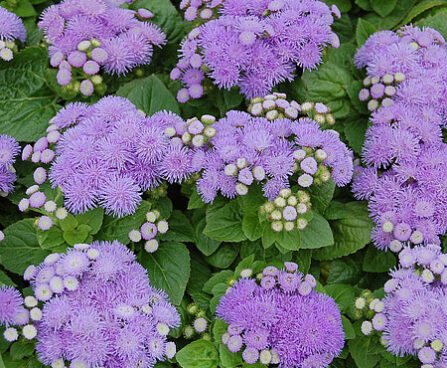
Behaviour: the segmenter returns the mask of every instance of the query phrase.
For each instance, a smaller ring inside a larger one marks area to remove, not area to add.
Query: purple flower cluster
[[[203,95],[203,84],[205,77],[209,77],[218,88],[230,89],[235,86],[240,87],[241,93],[250,98],[268,93],[277,84],[286,80],[293,80],[296,67],[304,69],[313,69],[321,62],[322,50],[328,43],[337,48],[339,44],[338,37],[331,30],[333,19],[332,13],[341,15],[334,5],[331,10],[325,3],[317,0],[264,0],[260,1],[232,0],[223,2],[220,11],[221,16],[193,29],[181,44],[180,59],[177,65],[171,72],[171,79],[181,81],[184,86],[178,93],[177,99],[183,103],[192,98],[197,99]],[[181,2],[183,7],[189,6],[185,14],[188,19],[193,19],[194,11],[202,5],[202,1]],[[211,7],[221,2],[211,1]]]
[[[82,367],[91,368],[100,366],[110,368],[135,367],[153,367],[157,361],[175,356],[175,343],[166,341],[169,330],[180,325],[180,318],[175,307],[170,304],[164,291],[152,288],[146,271],[137,261],[135,255],[123,245],[115,241],[111,243],[107,242],[95,242],[91,244],[78,244],[71,248],[64,254],[52,253],[38,266],[29,266],[24,275],[25,280],[30,280],[35,296],[25,298],[25,305],[31,309],[30,314],[36,333],[37,342],[36,349],[40,360],[46,365],[63,366],[65,361],[71,362],[71,367]],[[0,296],[0,311],[3,312],[1,300],[6,298]]]
[[[29,312],[25,309],[23,305],[24,301],[19,291],[12,287],[4,285],[0,287],[0,325],[5,325],[7,328],[11,325],[22,325],[26,324],[29,320]]]
[[[18,51],[18,47],[15,41],[18,40],[25,43],[26,37],[26,30],[21,19],[15,14],[0,6],[0,59],[5,61],[9,61],[13,59],[14,53]]]
[[[90,96],[95,91],[95,85],[100,93],[105,91],[100,74],[101,66],[106,73],[122,75],[137,66],[150,63],[153,51],[153,45],[160,46],[165,44],[166,38],[163,32],[155,25],[144,20],[152,16],[151,12],[145,9],[141,9],[137,12],[127,9],[118,8],[120,2],[101,0],[65,0],[59,4],[50,6],[43,12],[39,25],[40,29],[44,30],[46,39],[50,45],[49,50],[51,66],[58,67],[57,80],[60,85],[67,86],[76,91],[80,90],[83,95]]]
[[[0,135],[0,193],[8,193],[13,190],[13,183],[15,182],[16,178],[15,170],[12,166],[18,153],[20,149],[19,145],[14,138],[10,137],[6,135]]]
[[[278,196],[281,189],[287,188],[297,182],[301,188],[305,188],[333,179],[337,185],[342,186],[350,182],[353,170],[352,154],[334,130],[322,130],[318,123],[306,117],[293,121],[286,118],[279,118],[272,121],[262,117],[254,117],[247,113],[238,111],[229,111],[226,116],[212,124],[217,133],[210,140],[211,147],[206,146],[195,150],[193,160],[194,170],[203,170],[197,185],[198,191],[204,202],[212,202],[219,191],[228,198],[247,194],[249,185],[262,183],[264,195],[270,200],[274,200]]]
[[[62,189],[65,199],[64,206],[75,214],[84,212],[99,205],[105,208],[106,212],[121,217],[135,212],[141,200],[142,191],[155,189],[164,179],[171,183],[181,182],[189,177],[192,172],[192,154],[190,149],[184,146],[180,138],[170,138],[165,133],[166,127],[179,126],[186,127],[186,123],[177,115],[166,112],[159,112],[148,118],[125,98],[108,96],[90,106],[80,103],[71,103],[64,108],[50,121],[49,134],[55,134],[53,142],[57,142],[57,155],[51,166],[49,178],[54,187],[58,186]],[[44,181],[43,173],[38,178]]]
[[[413,248],[404,248],[399,255],[400,268],[390,272],[392,278],[385,283],[384,287],[386,295],[382,300],[374,299],[368,307],[375,313],[371,321],[363,321],[362,330],[365,334],[370,334],[374,329],[382,335],[382,340],[390,352],[398,356],[403,356],[407,354],[417,356],[424,367],[441,368],[445,367],[447,363],[447,300],[446,292],[447,282],[447,255],[442,253],[440,246],[430,244],[426,246],[417,246]]]
[[[266,365],[277,364],[282,368],[294,368],[327,367],[335,357],[339,355],[344,345],[344,335],[340,311],[334,300],[329,296],[317,293],[313,289],[317,283],[312,275],[303,276],[295,263],[285,262],[285,268],[280,270],[272,266],[266,267],[257,279],[260,280],[259,284],[252,278],[243,278],[236,282],[229,292],[222,297],[216,310],[216,315],[228,323],[228,330],[222,337],[222,342],[234,353],[242,350],[243,360],[250,365],[259,362]]]
[[[367,105],[372,112],[371,120],[372,126],[368,129],[363,150],[364,167],[357,168],[353,185],[353,191],[357,199],[369,199],[369,209],[376,226],[373,232],[374,243],[380,249],[399,251],[407,242],[415,244],[440,242],[438,236],[447,232],[447,185],[445,179],[447,172],[447,144],[443,142],[442,130],[445,126],[445,107],[447,103],[446,85],[447,81],[447,50],[444,39],[437,31],[429,28],[404,27],[397,32],[384,31],[373,34],[355,56],[356,67],[366,67],[368,76],[364,81],[365,88],[360,93],[360,100],[370,99]]]

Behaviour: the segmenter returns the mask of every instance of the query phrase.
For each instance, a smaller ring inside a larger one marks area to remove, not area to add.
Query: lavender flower
[[[372,126],[368,129],[363,150],[363,161],[366,168],[359,169],[353,184],[353,190],[356,198],[369,200],[370,214],[376,225],[373,234],[374,243],[379,249],[399,251],[404,244],[439,243],[439,236],[447,231],[447,221],[445,203],[445,186],[442,179],[446,174],[446,153],[447,145],[443,142],[442,131],[444,124],[444,106],[446,102],[446,94],[442,92],[445,81],[447,51],[444,40],[438,32],[429,28],[404,27],[395,33],[390,31],[378,32],[370,37],[358,52],[355,59],[356,64],[359,68],[366,67],[368,75],[363,82],[365,88],[360,93],[360,99],[369,100],[368,106],[372,112],[371,119]]]
[[[340,312],[334,300],[326,295],[316,293],[313,288],[316,284],[303,280],[303,276],[292,263],[288,263],[288,268],[295,271],[280,270],[270,277],[270,268],[266,268],[260,285],[254,279],[244,278],[236,282],[229,292],[222,297],[216,309],[216,315],[229,324],[228,332],[231,336],[223,341],[228,347],[231,352],[242,351],[242,357],[247,364],[255,364],[258,360],[263,364],[278,364],[283,368],[302,367],[327,367],[331,362],[342,350],[344,343],[344,335]],[[272,280],[272,285],[263,280]],[[236,331],[233,326],[240,328]]]
[[[181,7],[185,10],[185,18],[190,21],[199,17],[205,21],[220,13],[220,17],[209,21],[191,31],[181,45],[179,62],[171,74],[172,79],[180,79],[185,87],[178,95],[179,102],[185,102],[190,98],[199,98],[203,95],[201,67],[205,66],[210,71],[205,74],[219,88],[230,89],[237,85],[243,94],[250,98],[268,93],[275,85],[286,80],[293,80],[296,67],[303,69],[314,69],[321,61],[322,49],[329,44],[337,48],[339,44],[337,36],[331,30],[333,19],[330,8],[322,2],[315,0],[296,0],[249,2],[242,0],[231,1],[193,2],[183,1]]]
[[[9,61],[13,59],[14,52],[18,52],[18,46],[16,40],[23,42],[25,42],[26,38],[26,30],[21,19],[15,14],[9,11],[2,7],[0,7],[0,59],[5,61]]]
[[[401,356],[408,354],[417,356],[422,364],[432,364],[436,367],[441,367],[447,358],[445,353],[447,320],[445,290],[447,283],[446,258],[438,245],[429,244],[425,246],[417,246],[413,248],[404,248],[399,255],[399,268],[390,272],[391,278],[384,285],[386,296],[381,300],[375,299],[371,301],[368,308],[373,315],[372,322],[364,321],[362,331],[367,334],[372,333],[373,329],[381,335],[387,349],[394,355]]]
[[[90,245],[81,243],[65,254],[51,254],[29,276],[36,298],[27,297],[26,306],[31,309],[31,317],[38,317],[31,324],[24,327],[22,333],[26,339],[37,339],[36,348],[39,359],[44,365],[55,365],[67,360],[73,366],[91,367],[98,366],[110,367],[115,366],[128,367],[137,365],[143,367],[153,367],[157,361],[172,358],[175,353],[175,346],[167,341],[168,329],[180,326],[180,318],[175,307],[169,303],[165,293],[150,286],[149,280],[145,269],[135,261],[135,255],[123,245],[115,241],[111,243],[107,242],[95,242]],[[23,301],[16,290],[3,288],[0,292],[0,311],[3,322],[10,323],[14,312]],[[14,339],[13,330],[4,335]],[[37,306],[37,300],[41,300],[42,306]]]
[[[186,124],[179,116],[166,112],[159,112],[151,117],[147,117],[136,109],[128,100],[120,97],[105,97],[92,106],[79,103],[68,104],[51,121],[47,136],[38,140],[31,150],[43,156],[45,152],[54,153],[49,178],[54,187],[60,187],[64,195],[66,208],[75,214],[82,213],[98,206],[102,206],[106,212],[120,217],[134,213],[141,201],[142,191],[152,190],[161,185],[162,181],[177,182],[189,177],[193,171],[191,167],[191,150],[188,146],[178,145],[164,131],[173,122]],[[45,204],[46,198],[42,192],[30,193],[30,206],[40,208]],[[37,171],[36,182],[42,184],[45,180],[42,170]]]
[[[44,32],[49,45],[50,65],[59,69],[57,76],[58,83],[72,90],[80,90],[83,95],[90,96],[96,88],[99,94],[105,92],[105,86],[99,73],[101,67],[109,74],[125,74],[135,67],[150,63],[154,45],[160,47],[166,43],[166,38],[163,32],[155,25],[146,21],[147,17],[147,12],[135,12],[128,9],[119,8],[119,3],[101,0],[74,2],[70,0],[65,0],[59,4],[48,7],[42,14],[39,26]],[[83,76],[87,75],[88,79],[83,80]]]
[[[24,310],[23,303],[24,301],[19,291],[12,287],[3,285],[0,289],[0,325],[4,325],[7,327],[10,325],[22,325],[27,323],[29,321],[25,318],[24,320],[21,319]]]
[[[0,135],[0,192],[8,193],[13,190],[13,184],[16,180],[16,176],[15,171],[12,166],[20,149],[19,145],[14,138],[10,137],[6,135]]]

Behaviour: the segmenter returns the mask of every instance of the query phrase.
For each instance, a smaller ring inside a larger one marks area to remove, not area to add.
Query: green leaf
[[[16,287],[16,285],[9,277],[6,273],[0,270],[0,285],[5,285],[12,286]]]
[[[204,234],[213,239],[218,241],[237,242],[243,241],[247,238],[242,230],[242,220],[239,211],[239,206],[237,201],[233,200],[220,209],[214,210],[210,206],[207,210],[206,219],[206,225],[204,230]]]
[[[363,45],[370,35],[376,32],[377,31],[376,27],[367,21],[359,17],[356,29],[356,38],[357,44],[359,47]]]
[[[440,6],[446,5],[446,1],[444,0],[424,0],[418,4],[411,8],[411,9],[404,19],[402,21],[400,25],[401,26],[408,24],[421,14],[430,9]]]
[[[349,120],[345,121],[344,130],[345,135],[349,143],[349,145],[356,153],[361,154],[363,146],[365,139],[365,134],[367,130],[368,126],[366,118],[362,118],[358,119]]]
[[[341,317],[345,336],[345,340],[350,340],[355,338],[356,336],[354,328],[352,324],[348,318],[344,316]]]
[[[215,274],[207,281],[203,287],[203,291],[209,294],[211,294],[212,290],[217,284],[222,283],[226,283],[229,279],[233,278],[234,274],[233,271],[229,270],[225,270],[219,272]]]
[[[35,10],[29,0],[19,0],[17,6],[10,9],[8,10],[10,10],[20,17],[32,17],[37,15],[36,11]]]
[[[430,27],[435,29],[440,32],[443,36],[445,38],[447,38],[447,10],[438,13],[432,16],[426,18],[420,21],[416,22],[416,25],[420,27],[424,26],[425,27]]]
[[[23,341],[18,341],[12,344],[10,350],[11,357],[15,360],[19,360],[25,357],[31,356],[34,352],[34,344],[30,342],[26,342],[22,340]]]
[[[97,234],[100,229],[103,222],[104,214],[104,210],[99,207],[84,213],[76,216],[76,217],[78,224],[85,224],[90,226],[91,228],[92,229],[88,232],[93,235]]]
[[[195,187],[189,198],[188,205],[187,209],[189,210],[202,208],[203,207],[206,205],[202,200],[200,196],[197,192],[197,190]]]
[[[0,255],[3,266],[10,271],[21,275],[30,264],[39,265],[50,252],[41,248],[38,241],[35,227],[33,225],[33,219],[25,219],[15,223],[4,229],[5,238],[2,242],[0,248]]]
[[[58,108],[55,102],[57,97],[47,88],[45,81],[45,71],[48,61],[48,57],[46,49],[40,46],[26,48],[16,55],[13,60],[7,63],[0,63],[0,84],[2,87],[0,90],[0,131],[5,134],[12,136],[19,141],[35,141],[46,134],[46,129],[48,126],[48,122],[55,114]]]
[[[179,363],[182,368],[217,368],[218,364],[219,358],[217,350],[214,345],[210,342],[206,340],[201,339],[193,342],[189,344],[179,351],[176,355],[177,362]]]
[[[42,249],[51,249],[56,247],[64,243],[64,241],[63,232],[58,227],[54,226],[52,226],[49,230],[45,231],[38,230],[37,233],[38,240],[40,245]]]
[[[126,216],[122,218],[107,216],[104,217],[103,225],[97,235],[98,240],[106,240],[110,241],[117,240],[124,244],[129,244],[130,240],[128,234],[132,229],[139,229],[142,223],[144,223],[146,218],[146,213],[150,210],[150,205],[147,201],[143,201],[137,210],[133,215]]]
[[[130,7],[131,9],[136,10],[140,8],[145,8],[151,11],[154,15],[151,21],[160,27],[166,34],[170,43],[178,43],[186,34],[186,28],[187,22],[185,22],[172,3],[168,0],[136,0]]]
[[[354,253],[365,246],[370,242],[370,237],[373,224],[370,218],[365,204],[361,202],[350,202],[342,205],[336,212],[332,211],[332,215],[338,214],[341,218],[332,222],[331,225],[334,237],[334,245],[313,251],[313,258],[320,260],[328,260],[348,255]]]
[[[264,230],[264,224],[259,223],[259,218],[257,212],[253,213],[249,213],[244,215],[242,219],[242,229],[245,235],[250,241],[254,241],[260,238],[261,237]]]
[[[239,88],[233,88],[230,90],[216,90],[214,98],[221,115],[224,116],[228,110],[236,109],[243,101],[243,96],[239,93]]]
[[[334,239],[331,228],[327,220],[317,212],[314,212],[313,217],[306,228],[301,232],[301,249],[315,249],[330,246],[334,244]]]
[[[327,182],[317,186],[311,186],[308,191],[311,198],[312,204],[312,208],[316,210],[321,213],[324,213],[326,209],[329,205],[333,197],[336,185],[335,186],[335,181],[331,180]]]
[[[391,29],[397,26],[409,12],[415,2],[419,0],[399,0],[396,5],[392,12],[386,17],[382,17],[376,13],[372,12],[367,14],[362,18],[370,23],[378,30],[382,30]],[[369,1],[372,3],[373,0]]]
[[[210,238],[203,233],[203,231],[206,225],[206,221],[203,217],[196,226],[195,231],[195,235],[196,239],[195,243],[197,247],[205,256],[209,256],[215,252],[221,243],[221,242]]]
[[[227,332],[228,324],[225,323],[222,319],[218,318],[216,319],[215,320],[212,328],[212,332],[214,340],[214,341],[219,342],[221,341],[221,338],[224,333]]]
[[[296,227],[294,230],[290,231],[282,231],[278,233],[275,233],[275,241],[278,245],[286,250],[297,250],[301,247],[302,243],[302,234]],[[269,227],[270,229],[270,226],[266,226]]]
[[[155,75],[152,75],[143,79],[137,79],[125,84],[117,90],[117,95],[128,98],[137,108],[142,110],[149,116],[160,110],[167,110],[179,114],[180,112],[178,104],[176,99],[159,78]]]
[[[342,259],[338,259],[331,262],[329,272],[329,276],[326,283],[330,284],[345,283],[354,284],[358,282],[362,276],[362,270],[360,264],[353,258],[344,258]]]
[[[64,231],[68,231],[73,230],[78,226],[78,222],[75,216],[74,216],[70,213],[68,213],[65,219],[61,220],[60,223],[61,229]]]
[[[230,243],[226,243],[219,248],[216,252],[211,255],[207,257],[207,261],[213,266],[219,268],[226,268],[230,266],[237,257],[239,251],[239,247],[235,244]]]
[[[89,229],[84,227],[88,225],[81,225],[76,228],[77,229],[65,231],[63,233],[63,237],[66,242],[70,245],[72,246],[75,244],[80,243],[84,243],[87,238],[89,234]]]
[[[370,2],[373,10],[382,17],[386,17],[388,15],[393,11],[396,6],[398,0],[374,0]]]
[[[179,305],[183,297],[190,274],[190,257],[189,252],[184,244],[172,242],[162,242],[158,250],[154,253],[141,252],[139,256],[140,263],[147,269],[151,284],[158,288],[163,289],[169,296],[171,302],[176,305]]]
[[[386,272],[391,269],[396,265],[396,257],[393,253],[381,251],[371,245],[368,248],[363,261],[363,271],[368,272],[377,273]]]
[[[355,295],[354,287],[350,285],[346,284],[331,284],[324,287],[325,292],[333,298],[339,306],[342,312],[346,312],[352,305]]]
[[[348,341],[348,346],[351,354],[355,362],[359,368],[373,368],[377,363],[380,359],[380,354],[372,354],[368,351],[374,347],[372,339],[375,336],[357,336],[356,338]]]
[[[161,239],[166,241],[189,242],[195,242],[195,236],[193,228],[190,222],[186,216],[181,211],[175,210],[171,215],[168,220],[169,226],[169,231],[161,236]]]
[[[344,13],[350,11],[352,7],[351,2],[350,0],[325,0],[323,1],[329,5],[335,4],[339,9],[340,11]]]
[[[223,344],[219,344],[219,357],[220,363],[223,367],[228,368],[233,368],[238,366],[242,364],[242,357],[240,353],[234,353],[230,352],[227,346]]]
[[[308,249],[301,249],[297,252],[294,252],[294,260],[298,265],[300,271],[304,274],[308,272],[311,264],[312,250]]]
[[[373,10],[370,4],[370,0],[355,0],[355,4],[357,5],[364,10],[369,11]]]

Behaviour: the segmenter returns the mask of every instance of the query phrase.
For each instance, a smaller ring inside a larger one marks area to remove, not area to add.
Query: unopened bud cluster
[[[183,333],[184,337],[188,339],[195,338],[199,335],[201,339],[210,340],[211,338],[209,331],[209,322],[206,315],[205,311],[199,308],[197,304],[193,302],[188,305],[186,309],[187,313],[188,323],[184,328]]]
[[[135,243],[145,240],[145,244],[144,249],[149,253],[154,253],[158,249],[159,245],[159,241],[157,238],[158,235],[165,234],[169,229],[169,225],[166,219],[162,219],[160,213],[157,209],[153,209],[146,213],[146,221],[141,225],[139,229],[134,229],[130,231],[128,235],[130,240]]]
[[[216,129],[212,125],[216,120],[215,116],[209,115],[204,115],[199,119],[195,117],[186,121],[186,126],[182,124],[178,126],[172,126],[165,129],[166,135],[172,139],[175,138],[180,138],[185,146],[187,145],[193,148],[200,148],[210,144],[209,143],[210,139],[216,135]]]
[[[250,100],[250,104],[248,108],[248,112],[253,115],[259,117],[264,117],[271,121],[277,119],[286,118],[294,120],[300,117],[308,117],[316,121],[321,125],[327,124],[332,125],[335,123],[335,118],[330,112],[330,108],[326,105],[322,103],[304,102],[301,104],[293,100],[289,102],[286,95],[287,94],[275,92],[263,97],[256,97]]]
[[[392,105],[395,102],[391,99],[396,93],[397,89],[397,85],[405,80],[405,75],[399,71],[393,75],[391,74],[385,74],[380,78],[375,76],[373,77],[366,77],[363,81],[364,88],[360,90],[358,97],[360,101],[368,101],[368,111],[374,111],[382,106],[387,107]]]
[[[330,180],[331,178],[331,171],[323,162],[328,158],[328,154],[322,149],[313,149],[308,147],[304,147],[301,149],[295,150],[293,154],[296,162],[296,168],[295,170],[298,174],[298,185],[302,187],[307,188],[314,184],[319,185]]]
[[[13,41],[4,41],[0,39],[0,59],[4,60],[5,61],[10,61],[14,58],[14,54],[18,52],[18,48],[17,44]]]
[[[392,252],[396,253],[400,252],[405,245],[417,245],[422,244],[424,240],[424,236],[422,232],[418,230],[414,230],[410,225],[405,222],[397,222],[394,214],[391,210],[382,214],[380,220],[382,231],[386,234],[390,234],[392,239],[389,244],[388,247]]]
[[[272,201],[267,202],[260,207],[261,214],[266,216],[267,220],[271,223],[272,230],[276,232],[287,231],[291,231],[296,228],[299,230],[304,230],[307,226],[310,219],[310,210],[312,205],[310,201],[310,195],[301,190],[294,195],[290,189],[286,188],[281,190],[279,196]]]
[[[254,181],[261,182],[266,178],[266,174],[264,168],[261,166],[248,167],[248,162],[246,158],[240,157],[233,163],[227,164],[224,169],[225,175],[237,178],[237,180],[235,189],[237,194],[243,196],[248,193],[248,188]]]
[[[108,60],[108,54],[106,50],[101,47],[101,42],[95,39],[81,41],[77,46],[77,50],[73,51],[65,58],[64,54],[60,51],[53,54],[50,60],[51,66],[59,68],[56,76],[58,84],[64,87],[67,91],[78,92],[85,96],[90,96],[96,91],[99,95],[103,95],[107,88],[100,73],[100,68]]]
[[[362,319],[370,319],[374,316],[376,312],[382,312],[384,306],[383,302],[378,299],[374,297],[371,291],[367,289],[364,289],[358,298],[355,299],[354,304],[353,318],[357,320]]]

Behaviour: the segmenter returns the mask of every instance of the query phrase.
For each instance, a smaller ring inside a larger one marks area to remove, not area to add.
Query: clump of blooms
[[[447,103],[445,88],[447,81],[447,50],[443,37],[435,30],[428,28],[404,27],[396,33],[389,31],[378,32],[370,37],[356,55],[355,62],[358,68],[366,66],[367,74],[364,84],[368,89],[360,90],[360,100],[369,100],[368,107],[373,111],[363,150],[363,162],[365,166],[357,168],[353,188],[356,198],[369,200],[369,209],[376,226],[373,232],[374,243],[380,249],[398,251],[406,244],[438,243],[440,234],[447,232],[447,185],[445,179],[447,172],[447,144],[443,142],[442,130],[445,126],[445,107]]]
[[[16,41],[25,42],[26,38],[26,30],[21,19],[15,14],[0,6],[0,59],[6,61],[11,61],[18,50],[18,45]]]
[[[180,59],[176,67],[171,72],[171,79],[181,81],[184,86],[178,93],[177,100],[183,103],[192,98],[197,99],[203,95],[205,78],[209,79],[219,88],[230,89],[236,86],[240,88],[241,93],[250,98],[268,93],[274,86],[286,80],[294,80],[296,68],[313,70],[321,61],[323,49],[329,44],[335,47],[339,46],[339,39],[331,30],[333,19],[332,13],[340,15],[338,9],[333,6],[332,11],[325,3],[315,0],[287,0],[257,1],[233,0],[212,2],[200,12],[199,16],[211,18],[215,12],[210,9],[220,5],[220,18],[211,20],[192,30],[181,44]],[[183,2],[182,7],[187,8],[185,16],[189,21],[195,19],[195,11],[202,5],[202,1]]]
[[[307,226],[311,216],[310,212],[312,205],[309,194],[304,191],[299,190],[296,195],[292,194],[291,188],[280,189],[279,196],[272,201],[267,202],[262,206],[260,208],[262,214],[266,216],[267,220],[271,222],[271,227],[274,231],[279,232],[283,230],[287,231],[291,231],[296,228],[299,230],[304,230]]]
[[[210,328],[210,324],[206,314],[206,311],[201,309],[195,302],[191,302],[193,303],[188,304],[186,310],[187,313],[182,317],[184,318],[183,325],[183,336],[187,339],[195,339],[199,338],[208,340],[212,339],[209,332]]]
[[[173,126],[184,130],[187,124],[177,115],[163,111],[148,117],[125,98],[108,96],[90,106],[80,103],[72,103],[63,108],[50,122],[47,137],[40,138],[46,147],[50,143],[57,144],[57,156],[47,162],[52,162],[49,174],[42,168],[36,184],[42,184],[48,177],[54,187],[60,186],[65,199],[64,205],[71,212],[77,214],[99,206],[115,216],[123,216],[134,213],[142,199],[142,192],[154,189],[164,180],[170,183],[181,182],[189,177],[193,171],[191,165],[192,155],[189,148],[184,146],[180,138],[170,138],[165,132],[166,128]],[[33,147],[29,147],[24,158],[28,158],[33,151]],[[44,205],[45,201],[40,201],[33,207],[38,208]],[[39,154],[35,147],[31,159]],[[44,156],[43,151],[40,155],[40,162]],[[50,152],[55,152],[48,148],[44,148]]]
[[[15,171],[12,165],[14,164],[17,155],[20,149],[19,145],[14,138],[10,137],[6,135],[0,135],[0,195],[5,195],[13,190],[13,184],[16,180],[16,176]]]
[[[267,365],[278,365],[284,368],[294,368],[327,367],[335,357],[339,355],[344,345],[344,335],[339,308],[332,298],[313,290],[317,283],[314,277],[309,274],[305,276],[298,271],[298,267],[295,263],[285,262],[285,268],[280,270],[272,266],[266,267],[256,279],[245,277],[236,282],[221,299],[215,313],[228,324],[228,330],[222,337],[222,341],[232,353],[242,351],[242,359],[249,364],[259,363]]]
[[[157,361],[174,357],[176,350],[175,343],[166,341],[169,330],[180,325],[180,317],[175,307],[170,304],[164,291],[155,289],[151,286],[146,270],[135,260],[136,256],[123,245],[116,242],[95,242],[91,244],[79,244],[63,253],[52,253],[38,266],[29,266],[24,273],[24,279],[30,281],[34,294],[25,298],[24,303],[27,309],[22,307],[23,300],[17,291],[3,288],[0,292],[0,304],[1,322],[25,325],[30,317],[32,322],[24,327],[22,332],[26,339],[36,341],[36,349],[40,362],[53,367],[64,367],[66,363],[73,367],[153,367]],[[23,316],[19,323],[14,318],[13,309],[24,310]],[[6,331],[4,335],[11,341],[14,333]]]
[[[19,291],[12,287],[4,285],[0,287],[0,325],[5,326],[7,328],[4,333],[5,338],[9,341],[15,341],[18,337],[18,333],[16,329],[8,326],[14,325],[17,326],[25,326],[29,321],[29,311],[23,306],[24,300]]]
[[[306,117],[295,121],[284,118],[271,121],[263,117],[254,117],[247,113],[238,111],[229,111],[226,116],[213,124],[217,134],[209,140],[211,145],[194,151],[193,162],[194,170],[202,170],[201,178],[197,181],[197,189],[204,202],[208,203],[213,201],[219,191],[226,197],[233,198],[238,195],[246,195],[251,185],[261,184],[265,197],[272,201],[279,196],[280,190],[296,184],[303,189],[315,184],[326,182],[332,178],[338,186],[346,185],[351,179],[353,170],[352,153],[340,139],[337,132],[333,130],[322,130],[318,123]]]
[[[58,68],[57,77],[58,84],[76,92],[80,91],[85,96],[91,96],[95,90],[100,94],[104,94],[106,88],[101,75],[101,69],[107,73],[120,75],[125,74],[135,67],[150,63],[153,51],[153,46],[163,46],[166,42],[166,38],[163,32],[155,25],[144,20],[151,17],[152,13],[145,9],[141,9],[137,12],[127,9],[119,8],[120,3],[102,0],[66,0],[56,5],[52,5],[43,12],[39,26],[45,33],[45,38],[49,45],[50,63],[52,67]]]
[[[161,212],[156,209],[152,209],[146,213],[146,221],[142,223],[139,229],[132,229],[128,235],[131,242],[138,243],[143,239],[145,242],[144,249],[149,253],[153,253],[157,250],[159,246],[158,235],[165,234],[169,229],[169,225],[167,220],[161,218]]]
[[[225,0],[182,0],[180,4],[180,9],[184,10],[185,12],[184,16],[186,20],[191,21],[196,21],[194,20],[203,21],[207,21],[218,16],[222,5]]]
[[[254,116],[261,116],[270,120],[286,118],[294,120],[300,116],[303,117],[308,117],[316,121],[321,125],[327,124],[331,125],[335,124],[335,117],[330,113],[331,109],[326,105],[322,103],[304,102],[301,104],[293,100],[289,102],[286,95],[287,94],[275,92],[263,97],[256,97],[250,100],[250,104],[247,111]]]
[[[377,331],[388,351],[398,356],[413,355],[418,357],[424,368],[443,368],[447,362],[447,356],[445,348],[447,344],[447,298],[446,294],[447,278],[447,255],[442,253],[440,246],[430,244],[425,246],[417,246],[413,248],[404,248],[399,255],[399,268],[390,272],[391,278],[385,283],[384,288],[386,295],[382,300],[374,299],[367,305],[359,305],[360,309],[369,309],[373,316],[371,321],[367,320],[362,323],[362,332],[367,335]]]

